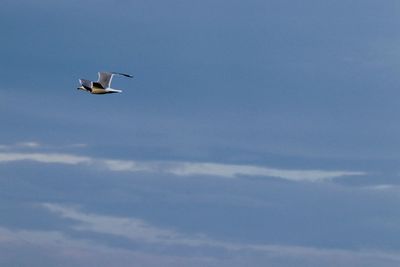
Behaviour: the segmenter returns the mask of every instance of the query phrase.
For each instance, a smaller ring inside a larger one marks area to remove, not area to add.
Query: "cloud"
[[[19,142],[11,145],[7,144],[8,145],[2,144],[0,145],[0,149],[11,149],[28,148],[34,149],[37,148],[42,147],[43,145],[37,142],[33,141],[27,141],[23,142]]]
[[[335,260],[335,262],[343,262],[347,263],[357,261],[363,261],[367,262],[372,260],[393,262],[400,263],[400,254],[396,252],[389,252],[374,250],[354,250],[334,249],[300,246],[263,244],[248,244],[238,243],[216,240],[200,234],[184,234],[177,231],[154,226],[143,220],[136,218],[117,217],[90,213],[85,213],[71,207],[51,203],[41,204],[46,209],[66,219],[73,220],[77,222],[71,226],[74,231],[88,232],[113,235],[117,237],[131,240],[141,244],[149,243],[155,245],[168,246],[184,246],[194,249],[198,252],[202,249],[223,249],[232,254],[242,253],[247,255],[251,253],[266,255],[271,258],[281,257],[286,259],[288,257],[296,259],[309,260],[315,262],[323,260]]]
[[[73,227],[75,230],[96,232],[110,234],[136,240],[153,243],[166,243],[170,242],[181,243],[185,243],[184,239],[177,233],[171,230],[167,230],[154,227],[139,219],[133,218],[123,218],[83,213],[73,208],[54,204],[46,203],[42,205],[51,212],[59,214],[61,217],[75,220],[80,223]]]
[[[50,149],[71,148],[80,148],[87,147],[87,144],[81,143],[76,143],[61,145],[55,145],[45,144],[34,141],[25,141],[23,142],[18,142],[14,144],[0,144],[0,149],[3,150],[17,150],[30,149],[30,151],[41,148]]]
[[[393,184],[379,184],[375,185],[370,185],[361,187],[361,189],[368,190],[368,191],[385,192],[383,193],[391,192],[396,193],[399,191],[400,187],[399,185]]]
[[[0,152],[0,163],[12,162],[19,161],[33,161],[43,163],[49,163],[68,164],[70,165],[86,163],[90,163],[92,160],[91,158],[83,156],[79,156],[70,154],[52,153],[6,153]]]
[[[62,267],[73,266],[79,267],[94,266],[104,267],[108,266],[131,267],[133,262],[139,266],[164,266],[168,267],[179,266],[189,266],[193,267],[208,266],[219,266],[216,260],[208,257],[189,257],[169,255],[124,249],[119,247],[110,247],[94,241],[82,239],[74,239],[59,231],[19,230],[12,230],[0,226],[0,266],[58,266]]]
[[[227,178],[236,178],[244,176],[274,177],[292,181],[303,181],[314,182],[333,179],[339,177],[365,175],[366,173],[358,171],[337,171],[315,170],[289,170],[272,168],[260,166],[233,164],[186,162],[158,161],[143,161],[125,160],[105,159],[61,153],[44,153],[0,152],[0,163],[19,161],[33,161],[41,163],[53,163],[73,165],[80,164],[84,164],[96,167],[103,167],[109,171],[122,172],[145,172],[171,174],[178,176],[211,176]]]
[[[40,143],[32,141],[28,141],[30,142],[25,142],[17,143],[16,145],[20,147],[36,148],[40,147],[41,145]]]
[[[174,162],[142,162],[122,160],[105,160],[104,163],[107,168],[114,171],[120,171],[137,172],[141,171],[146,172],[158,172],[172,174],[180,176],[197,176],[202,175],[223,177],[226,178],[236,178],[242,176],[251,176],[274,177],[294,181],[308,181],[312,182],[336,178],[336,177],[362,175],[366,175],[364,172],[346,171],[303,170],[289,170],[247,165],[240,165],[213,163]]]

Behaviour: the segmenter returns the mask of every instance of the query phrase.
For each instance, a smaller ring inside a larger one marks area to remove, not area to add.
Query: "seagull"
[[[95,82],[83,79],[79,79],[81,86],[76,89],[81,90],[89,92],[92,94],[103,94],[116,93],[120,93],[123,91],[119,90],[110,88],[110,86],[112,79],[114,75],[119,75],[131,78],[134,76],[127,74],[115,72],[98,72],[98,77],[99,75],[98,81]]]

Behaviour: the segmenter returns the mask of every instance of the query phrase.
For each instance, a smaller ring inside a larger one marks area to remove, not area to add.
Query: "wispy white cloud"
[[[85,239],[72,238],[59,231],[19,230],[5,228],[0,226],[0,266],[58,266],[62,267],[73,266],[79,267],[94,266],[104,267],[108,266],[131,267],[133,262],[140,266],[164,266],[168,267],[179,266],[189,266],[193,267],[208,266],[220,266],[215,259],[205,256],[201,257],[168,255],[115,247],[91,240]],[[16,253],[6,253],[12,251]]]
[[[376,185],[370,185],[361,187],[361,189],[368,190],[368,191],[385,192],[397,192],[400,190],[400,186],[395,184],[378,184]]]
[[[138,241],[142,241],[152,243],[164,243],[185,244],[189,244],[195,242],[194,240],[187,239],[180,234],[172,230],[163,229],[151,226],[151,225],[140,219],[134,218],[124,218],[84,213],[72,208],[54,204],[47,203],[42,205],[51,212],[59,214],[61,217],[75,220],[80,223],[72,227],[76,230],[110,234]]]
[[[338,177],[349,176],[364,175],[364,172],[356,171],[337,171],[315,170],[291,170],[271,168],[262,166],[257,166],[233,164],[186,162],[156,161],[143,161],[125,160],[105,159],[61,153],[38,153],[16,152],[0,152],[0,163],[19,161],[33,161],[43,163],[53,163],[74,165],[79,164],[84,164],[96,167],[103,167],[110,171],[123,172],[145,172],[170,174],[180,176],[211,176],[227,178],[236,178],[244,176],[274,177],[294,181],[306,181],[313,182],[333,179]]]
[[[33,161],[43,163],[47,163],[70,164],[77,164],[88,163],[93,162],[91,158],[83,156],[79,156],[71,154],[51,153],[25,153],[9,152],[11,153],[5,152],[0,152],[0,163],[12,162],[19,161]]]
[[[171,253],[161,253],[157,250],[145,251],[138,248],[132,249],[117,247],[94,240],[73,238],[60,231],[12,230],[0,226],[0,265],[5,266],[58,266],[62,267],[73,266],[79,267],[94,266],[104,267],[108,266],[131,267],[133,262],[138,266],[151,267],[158,266],[173,267],[177,266],[200,267],[206,266],[211,267],[240,267],[248,264],[255,267],[268,266],[284,267],[289,266],[323,266],[328,267],[343,266],[362,267],[369,266],[392,267],[399,266],[400,260],[400,254],[396,251],[365,250],[361,251],[326,249],[297,246],[271,246],[271,251],[267,252],[236,251],[226,254],[221,258],[205,251],[201,253],[196,248],[196,255],[178,255]]]
[[[19,241],[28,243],[33,241],[37,244],[46,244],[44,243],[53,244],[60,244],[78,246],[85,243],[83,242],[75,242],[64,237],[61,232],[53,231],[43,231],[13,230],[5,228],[0,226],[0,243],[10,243]]]
[[[0,144],[0,149],[5,149],[9,150],[11,149],[28,148],[32,148],[30,149],[39,148],[43,146],[43,145],[38,142],[32,141],[22,141],[24,142],[20,142],[13,144]]]
[[[33,148],[37,148],[41,146],[41,144],[37,142],[32,141],[28,141],[26,142],[21,142],[16,144],[16,146],[23,147]]]
[[[202,247],[222,249],[233,252],[246,251],[256,253],[265,253],[274,257],[278,256],[283,257],[295,257],[313,259],[324,258],[340,260],[348,262],[352,259],[368,259],[377,258],[383,260],[395,261],[400,263],[400,254],[396,252],[386,252],[370,250],[357,250],[330,249],[311,247],[283,245],[257,244],[236,243],[212,239],[204,235],[198,234],[193,235],[183,234],[177,231],[153,226],[145,221],[137,218],[129,218],[101,215],[90,213],[84,213],[75,208],[54,204],[47,203],[42,206],[54,213],[59,215],[64,218],[76,221],[72,228],[77,231],[92,232],[97,233],[114,235],[121,238],[129,239],[136,242],[156,244],[164,246],[173,246],[175,245],[200,248]]]
[[[215,176],[227,178],[236,178],[242,176],[251,176],[274,177],[294,181],[308,181],[312,182],[332,179],[338,177],[347,176],[364,175],[364,172],[348,171],[335,171],[313,170],[289,170],[247,165],[240,165],[213,163],[179,162],[143,162],[123,160],[104,160],[104,163],[107,168],[114,171],[119,171],[136,172],[140,171],[145,172],[156,172],[167,173],[182,176]]]
[[[52,149],[73,148],[80,148],[87,147],[87,144],[81,143],[74,143],[70,144],[58,145],[45,144],[35,141],[22,141],[24,142],[19,142],[12,144],[0,144],[0,149],[5,150],[23,150],[23,149],[32,151],[34,149],[38,149],[43,148],[48,149]]]

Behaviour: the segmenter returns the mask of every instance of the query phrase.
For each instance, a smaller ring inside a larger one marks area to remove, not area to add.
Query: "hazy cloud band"
[[[19,161],[31,161],[50,164],[66,164],[71,165],[84,164],[101,168],[105,168],[110,171],[121,172],[146,172],[170,174],[180,176],[214,176],[226,178],[236,178],[242,176],[274,177],[294,181],[306,181],[313,182],[331,179],[344,176],[352,176],[365,175],[366,173],[358,171],[337,171],[315,170],[292,170],[271,168],[262,166],[241,165],[214,163],[182,162],[160,161],[145,161],[123,160],[94,158],[86,156],[81,156],[72,154],[54,153],[25,153],[3,152],[0,155],[0,163],[14,162]]]

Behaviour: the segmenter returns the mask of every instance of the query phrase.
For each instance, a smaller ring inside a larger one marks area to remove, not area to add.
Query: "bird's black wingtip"
[[[116,74],[131,78],[132,78],[135,76],[127,74],[118,72],[111,72],[112,74]]]

